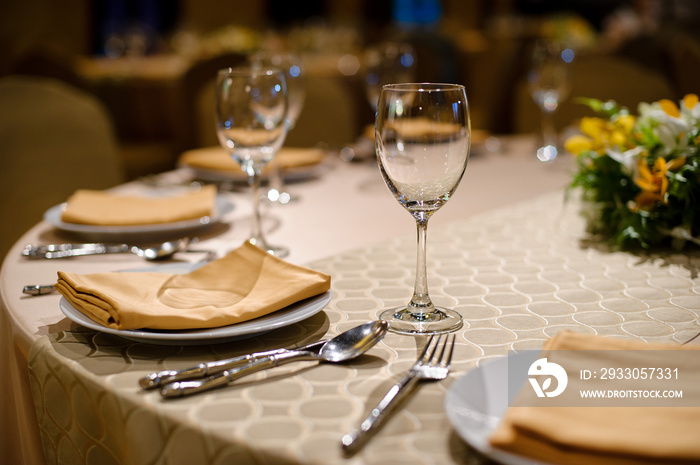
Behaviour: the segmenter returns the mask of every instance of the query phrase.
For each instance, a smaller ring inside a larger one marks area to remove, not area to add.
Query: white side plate
[[[46,211],[44,215],[45,221],[60,230],[83,234],[97,239],[102,238],[108,239],[114,237],[120,237],[119,242],[123,241],[123,236],[133,236],[168,233],[182,233],[204,229],[217,222],[226,214],[233,210],[233,204],[222,195],[218,195],[216,199],[216,207],[213,215],[190,220],[167,223],[144,225],[114,226],[104,226],[67,223],[61,220],[62,211],[66,208],[66,203],[59,204]]]
[[[503,357],[485,363],[481,366],[472,370],[452,383],[447,393],[445,401],[445,407],[448,418],[459,435],[471,446],[486,456],[500,463],[507,465],[544,465],[543,462],[535,461],[492,448],[489,442],[489,438],[500,422],[508,407],[508,357]],[[532,358],[532,353],[525,352],[520,354],[510,355],[510,357],[525,357]],[[516,380],[524,384],[526,379]]]
[[[299,322],[321,311],[331,301],[331,290],[323,294],[301,301],[265,316],[241,323],[217,328],[178,331],[154,330],[119,330],[106,327],[90,319],[70,304],[66,299],[62,297],[59,305],[62,312],[71,320],[80,325],[94,330],[119,336],[129,340],[161,345],[198,345],[228,342],[245,339]]]

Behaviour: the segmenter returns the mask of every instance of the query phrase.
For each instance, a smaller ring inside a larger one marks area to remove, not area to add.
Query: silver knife
[[[152,373],[140,379],[139,384],[144,389],[154,389],[176,381],[188,380],[208,377],[240,366],[253,363],[258,360],[275,355],[280,355],[289,353],[306,352],[312,352],[317,353],[320,348],[328,341],[326,340],[320,340],[295,349],[275,349],[267,351],[249,354],[232,358],[199,364],[182,370],[166,370]]]
[[[29,258],[45,259],[60,258],[79,256],[112,253],[124,253],[129,252],[131,247],[127,244],[113,244],[97,243],[75,244],[67,243],[65,244],[33,245],[27,245],[21,252],[22,256]]]
[[[22,293],[35,296],[49,294],[55,292],[55,289],[53,285],[27,285],[23,287]]]

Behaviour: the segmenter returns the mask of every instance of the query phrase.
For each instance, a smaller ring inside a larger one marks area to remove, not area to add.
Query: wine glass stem
[[[554,111],[544,110],[542,112],[541,125],[543,141],[543,146],[552,146],[557,147],[558,143],[557,136],[553,118]]]
[[[262,227],[260,192],[261,184],[261,176],[259,170],[255,170],[254,174],[250,174],[248,180],[253,199],[253,219],[251,236],[249,241],[264,250],[268,249],[267,243],[264,237]]]
[[[428,313],[434,311],[434,306],[429,296],[428,291],[426,264],[426,259],[427,251],[426,247],[427,243],[427,233],[428,219],[420,218],[416,220],[417,228],[417,255],[416,272],[414,289],[414,293],[408,306],[408,310],[414,313]]]
[[[285,188],[283,180],[281,175],[281,171],[278,164],[274,163],[269,166],[270,170],[269,173],[269,179],[270,189],[276,190],[278,196],[283,193]]]

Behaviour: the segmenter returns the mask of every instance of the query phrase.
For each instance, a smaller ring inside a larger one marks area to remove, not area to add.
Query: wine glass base
[[[439,307],[435,307],[434,312],[424,313],[417,313],[409,311],[406,307],[398,307],[383,311],[378,317],[389,324],[389,330],[396,333],[409,335],[432,334],[446,333],[458,330],[463,324],[462,316],[456,311]]]
[[[270,202],[278,204],[285,205],[297,199],[287,192],[281,191],[281,192],[276,189],[269,189],[267,193],[266,199]]]
[[[537,148],[537,157],[539,161],[546,162],[552,162],[556,159],[558,154],[558,150],[556,146],[552,145],[548,145]]]

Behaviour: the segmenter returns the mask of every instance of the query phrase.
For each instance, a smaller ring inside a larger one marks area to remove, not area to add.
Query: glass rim
[[[458,91],[465,90],[465,86],[461,84],[451,83],[416,82],[409,83],[393,83],[382,85],[382,91],[386,90],[397,91],[406,91],[408,90],[416,92],[452,91]]]

